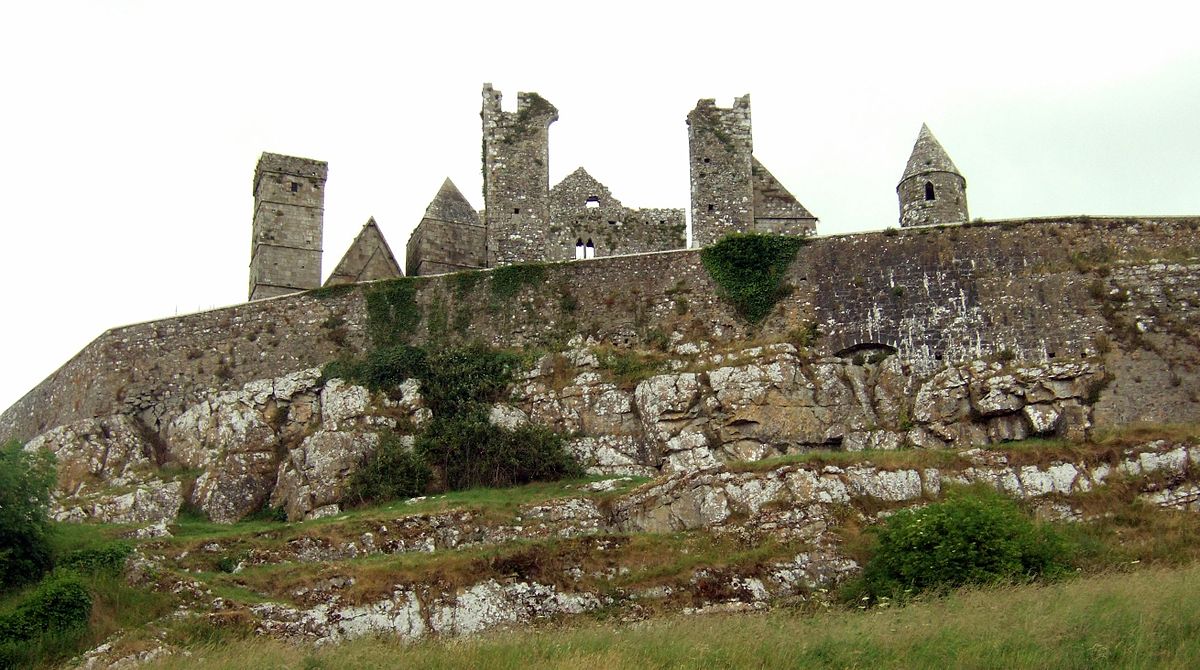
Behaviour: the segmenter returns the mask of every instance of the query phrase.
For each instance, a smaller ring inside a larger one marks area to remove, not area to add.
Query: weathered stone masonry
[[[1197,376],[1186,367],[1196,361],[1195,344],[1167,339],[1200,317],[1194,306],[1200,305],[1200,218],[1048,220],[819,238],[802,248],[785,279],[793,289],[762,327],[762,333],[776,336],[817,323],[821,333],[813,348],[820,356],[875,346],[892,347],[907,364],[930,367],[1002,354],[1030,361],[1096,355],[1098,334],[1104,333],[1122,370],[1100,403],[1111,417],[1122,417],[1137,408],[1139,420],[1177,420],[1179,411],[1196,411]],[[108,330],[0,416],[0,437],[28,438],[66,422],[126,412],[156,431],[206,389],[235,389],[246,383],[320,365],[342,353],[363,351],[366,319],[361,285],[328,295],[300,294]],[[427,341],[431,324],[458,322],[461,329],[434,333],[439,339],[458,337],[514,347],[560,343],[576,334],[600,338],[624,346],[640,346],[655,332],[686,342],[718,344],[748,337],[752,332],[719,297],[695,250],[550,265],[545,283],[525,289],[509,302],[497,302],[486,281],[460,296],[455,277],[419,278],[418,300],[424,315],[412,338]],[[1141,324],[1155,351],[1124,343],[1120,318]],[[1073,264],[1079,256],[1104,257],[1114,270],[1102,278]],[[1138,399],[1157,378],[1157,392],[1175,399],[1161,413]],[[1149,319],[1137,315],[1166,311],[1162,304],[1183,315],[1168,328],[1165,314]],[[572,296],[575,308],[564,307],[566,294]],[[1169,286],[1170,298],[1153,289]],[[1180,382],[1169,381],[1172,365]]]
[[[326,162],[263,152],[254,175],[254,208],[250,270],[249,300],[255,300],[318,287],[321,283],[321,267],[324,189],[327,172]]]

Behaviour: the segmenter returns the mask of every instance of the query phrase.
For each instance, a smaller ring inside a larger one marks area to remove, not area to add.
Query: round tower
[[[923,124],[902,177],[897,187],[899,202],[901,227],[963,223],[969,219],[966,195],[966,181],[936,138],[932,134],[927,125]]]

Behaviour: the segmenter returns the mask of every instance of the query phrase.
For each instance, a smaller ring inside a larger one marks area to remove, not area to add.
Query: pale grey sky
[[[994,218],[1058,214],[1200,214],[1200,52],[1188,3],[1025,2],[820,3],[607,1],[603,3],[111,2],[9,2],[0,7],[0,185],[5,195],[0,224],[0,258],[10,280],[0,344],[0,409],[9,405],[107,328],[245,300],[250,246],[251,176],[262,150],[328,160],[324,272],[328,274],[362,224],[373,214],[398,253],[443,179],[449,177],[480,207],[480,84],[490,80],[512,101],[519,90],[538,91],[561,110],[550,136],[552,183],[582,164],[629,206],[687,207],[686,114],[699,98],[752,94],[755,154],[820,220],[820,235],[896,226],[895,187],[921,123],[927,121],[966,177],[972,217]]]

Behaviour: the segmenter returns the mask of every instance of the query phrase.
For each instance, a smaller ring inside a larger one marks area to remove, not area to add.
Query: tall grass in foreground
[[[676,617],[637,624],[588,624],[581,627],[492,634],[479,637],[407,645],[384,639],[365,639],[320,649],[265,640],[242,640],[195,648],[190,657],[174,657],[149,667],[158,668],[386,668],[640,668],[779,668],[783,667],[892,668],[1189,668],[1200,667],[1200,565],[1177,569],[1152,569],[1129,574],[1100,575],[1046,586],[1017,586],[958,591],[944,598],[920,600],[901,608],[805,615],[780,610],[764,615]]]

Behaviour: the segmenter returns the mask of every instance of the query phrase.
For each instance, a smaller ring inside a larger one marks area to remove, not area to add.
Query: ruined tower
[[[406,247],[406,266],[409,276],[439,274],[486,267],[486,230],[475,210],[451,180],[447,178],[427,208],[421,221],[411,234]]]
[[[492,267],[544,258],[546,250],[546,232],[550,224],[548,134],[549,126],[558,119],[558,109],[536,93],[518,93],[517,112],[506,112],[501,109],[502,94],[484,83],[481,115],[483,132],[483,172],[488,265]]]
[[[254,204],[249,289],[249,299],[254,300],[320,287],[324,189],[327,173],[327,162],[263,152],[256,167],[253,186]]]
[[[730,108],[718,108],[713,99],[701,99],[687,117],[689,144],[693,246],[701,247],[712,244],[730,232],[746,232],[753,229],[754,215],[753,209],[752,138],[749,94],[736,99]]]
[[[925,124],[923,124],[897,189],[900,211],[900,227],[957,223],[967,222],[968,218],[965,180],[944,149]]]

